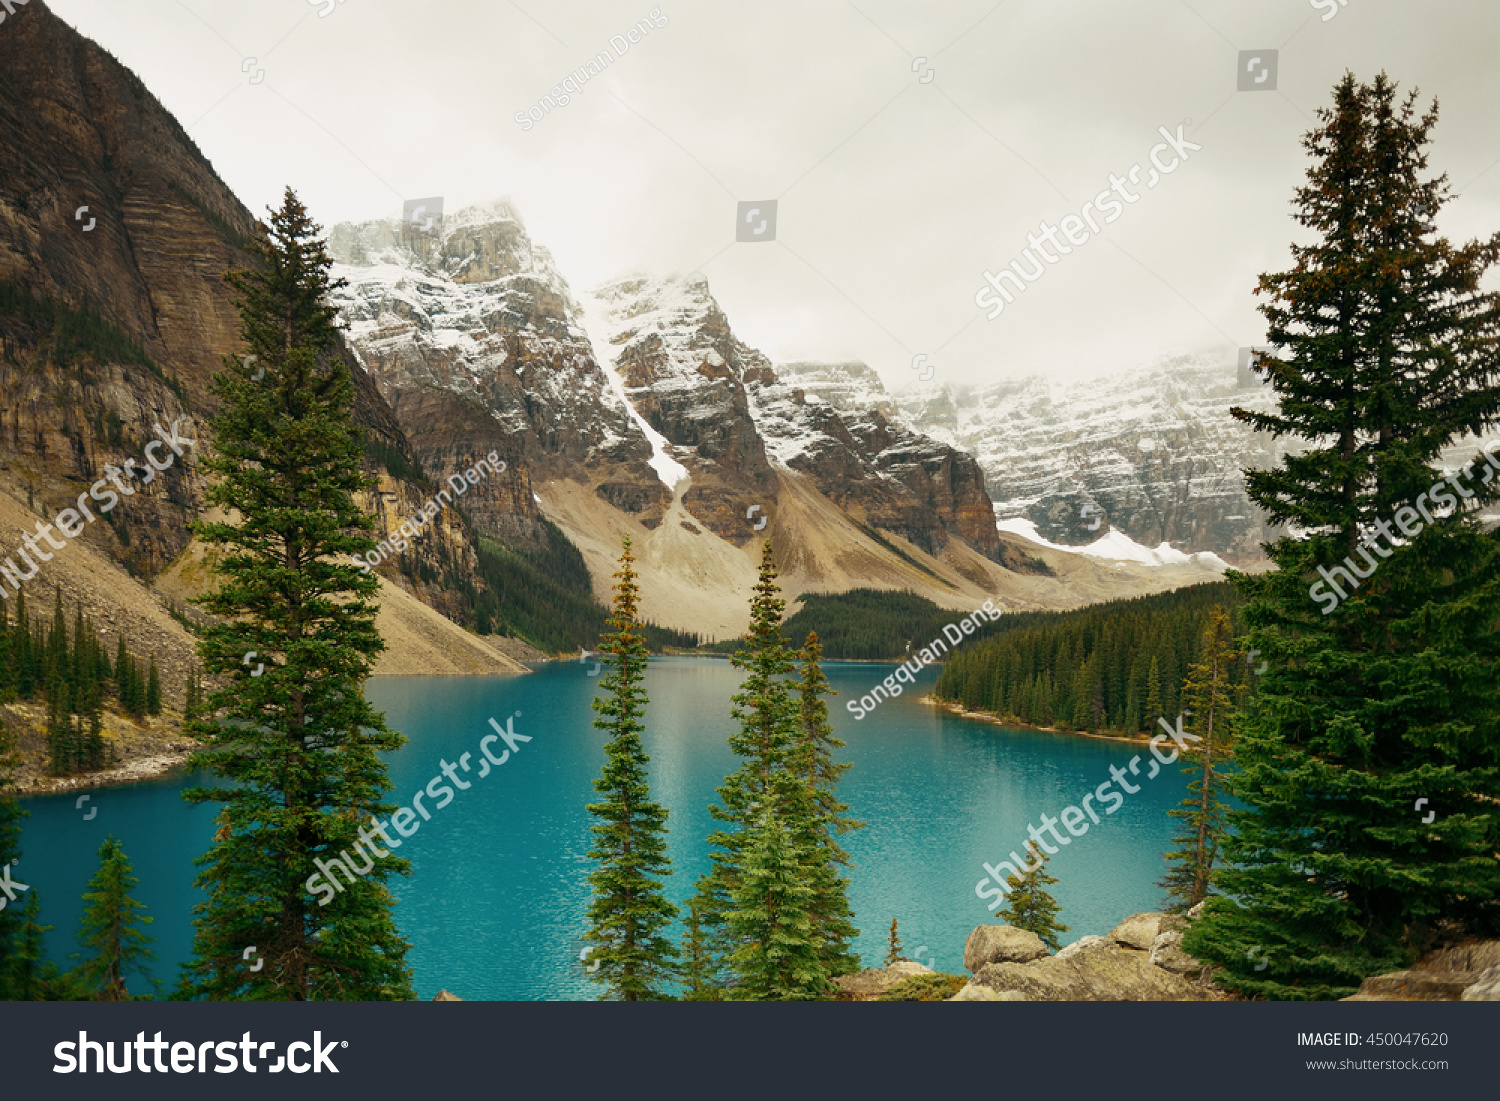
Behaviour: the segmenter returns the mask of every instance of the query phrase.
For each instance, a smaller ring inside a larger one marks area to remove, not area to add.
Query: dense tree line
[[[823,640],[825,657],[834,660],[900,660],[942,635],[944,627],[963,618],[966,612],[943,608],[913,592],[862,588],[834,594],[807,593],[799,598],[803,606],[783,623],[782,628],[788,638],[803,638],[814,632]],[[743,638],[720,641],[704,648],[721,653],[734,653],[745,645]],[[976,637],[994,634],[994,626],[981,626]]]
[[[910,647],[916,648],[941,635],[943,625],[954,621],[959,616],[912,592],[857,589],[839,594],[805,594],[802,598],[802,607],[782,624],[788,638],[805,638],[808,633],[816,633],[823,644],[825,655],[831,659],[860,660],[900,659]]]
[[[1073,612],[1005,617],[987,631],[991,637],[972,642],[950,655],[933,693],[938,697],[1024,724],[1078,730],[1135,733],[1153,728],[1160,717],[1171,719],[1182,711],[1182,687],[1192,663],[1198,659],[1203,631],[1216,605],[1232,609],[1242,602],[1231,585],[1215,583],[1144,597],[1106,603]],[[1235,684],[1249,683],[1255,671],[1247,664],[1232,671]]]
[[[366,456],[385,467],[392,477],[413,482],[424,487],[430,487],[431,483],[425,471],[418,460],[408,458],[398,449],[389,445],[378,439],[365,439],[364,448]]]
[[[92,622],[77,606],[69,629],[59,589],[50,621],[43,617],[33,618],[27,608],[24,591],[17,592],[15,618],[11,619],[6,605],[0,605],[0,700],[43,700],[48,706],[49,770],[60,776],[99,768],[108,763],[109,753],[101,735],[103,714],[109,702],[138,722],[162,711],[161,685],[154,655],[145,665],[129,651],[124,636],[119,637],[113,663]]]

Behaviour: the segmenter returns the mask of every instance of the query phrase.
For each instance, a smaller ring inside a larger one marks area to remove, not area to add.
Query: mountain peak
[[[565,285],[548,250],[533,243],[513,201],[506,197],[464,207],[455,212],[405,218],[395,217],[335,225],[329,233],[329,251],[336,261],[354,267],[395,266],[447,277],[457,283],[472,284],[492,282],[518,275],[532,275],[565,294]]]

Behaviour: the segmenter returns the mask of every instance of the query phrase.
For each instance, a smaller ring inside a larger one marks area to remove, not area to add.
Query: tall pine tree
[[[808,876],[815,860],[812,792],[796,771],[801,715],[787,678],[793,669],[793,656],[779,630],[785,604],[780,595],[772,543],[765,541],[759,575],[751,601],[751,618],[744,645],[730,660],[747,674],[733,700],[732,714],[741,726],[728,742],[742,763],[718,789],[722,804],[710,807],[713,817],[728,826],[711,834],[713,870],[698,881],[698,899],[714,984],[726,981],[720,972],[727,968],[733,993],[749,997],[774,997],[761,984],[778,974],[796,985],[786,996],[803,997],[811,987],[796,953],[768,964],[765,953],[782,951],[763,941],[747,942],[754,922],[733,920],[748,905],[761,915],[768,907],[786,905],[798,907],[800,916],[776,914],[778,936],[796,936],[804,920],[811,929],[812,886],[800,881],[795,892],[781,894],[778,869],[793,863]],[[813,954],[822,975],[820,991],[830,991],[830,966],[819,950]],[[773,843],[759,835],[768,820],[788,833]],[[757,879],[749,885],[744,878],[751,849],[756,848]]]
[[[71,974],[82,995],[93,1000],[116,1001],[130,999],[125,977],[133,970],[145,971],[147,963],[156,958],[149,946],[154,939],[139,928],[154,919],[142,913],[146,907],[129,896],[138,883],[132,872],[132,866],[118,841],[111,835],[99,848],[100,866],[83,895],[86,906],[77,940],[84,951],[74,955],[84,961]]]
[[[734,697],[732,713],[741,729],[729,737],[729,746],[742,762],[717,790],[723,805],[710,806],[712,817],[726,826],[710,834],[713,868],[697,882],[699,913],[708,950],[707,981],[711,989],[733,984],[731,959],[740,945],[728,919],[735,906],[734,894],[740,887],[746,851],[753,838],[762,805],[787,802],[791,790],[786,759],[797,735],[797,717],[785,678],[792,668],[791,656],[779,629],[785,605],[781,598],[771,541],[765,540],[758,582],[751,598],[751,617],[743,648],[730,656],[733,664],[748,674]]]
[[[852,946],[858,935],[848,897],[848,881],[838,869],[852,865],[848,854],[836,839],[844,833],[863,828],[865,824],[847,816],[849,805],[839,800],[836,785],[852,765],[834,761],[833,752],[846,744],[834,735],[825,697],[833,693],[821,666],[822,647],[815,632],[810,632],[800,656],[800,676],[797,686],[798,731],[789,755],[789,766],[802,789],[800,801],[793,807],[801,821],[801,844],[809,856],[808,882],[812,890],[808,909],[824,963],[830,975],[850,974],[860,969],[860,961]]]
[[[1227,787],[1226,765],[1233,736],[1239,690],[1232,680],[1240,655],[1234,646],[1232,623],[1227,612],[1215,606],[1202,638],[1199,661],[1192,665],[1183,690],[1185,709],[1198,740],[1188,744],[1182,753],[1185,774],[1191,777],[1183,804],[1167,813],[1185,826],[1184,831],[1172,839],[1180,847],[1167,855],[1169,871],[1159,884],[1168,892],[1168,911],[1186,911],[1201,902],[1209,893],[1214,866],[1226,828],[1227,809],[1221,798]]]
[[[212,423],[216,453],[202,461],[211,476],[206,499],[233,520],[195,524],[196,535],[218,550],[219,587],[194,601],[220,619],[200,635],[198,647],[206,672],[228,680],[208,697],[191,728],[205,747],[192,762],[227,784],[188,790],[187,799],[225,803],[215,843],[198,861],[209,900],[197,907],[195,954],[186,976],[186,994],[216,999],[319,1000],[411,999],[407,944],[394,924],[388,878],[409,866],[381,847],[374,826],[395,807],[385,802],[389,772],[380,754],[405,743],[363,697],[363,684],[384,644],[375,627],[376,580],[349,563],[352,556],[370,550],[372,521],[357,507],[354,494],[372,487],[361,471],[362,445],[350,420],[354,391],[328,302],[330,257],[304,207],[289,189],[260,238],[261,266],[225,277],[238,292],[246,360],[229,356],[210,384],[220,408]],[[346,850],[356,865],[374,864],[357,876],[335,861]],[[252,974],[241,960],[251,946],[265,965]],[[329,877],[340,889],[331,897],[314,898]]]
[[[53,928],[40,923],[40,894],[33,887],[27,894],[25,904],[21,911],[19,928],[12,942],[11,954],[0,969],[6,973],[0,979],[0,1000],[38,1001],[47,1000],[76,1000],[71,978],[62,974],[57,966],[45,959],[44,942],[45,934]]]
[[[1161,677],[1157,658],[1153,653],[1150,662],[1146,685],[1144,725],[1149,728],[1154,726],[1159,718],[1165,717],[1161,689]]]
[[[675,976],[677,950],[661,931],[676,917],[677,909],[664,897],[660,877],[671,874],[666,842],[668,811],[651,799],[646,767],[650,759],[642,745],[643,719],[648,700],[643,681],[649,656],[638,628],[638,592],[629,537],[625,538],[615,578],[612,632],[601,641],[599,651],[611,669],[599,682],[604,695],[592,702],[600,716],[593,725],[609,734],[604,769],[593,786],[603,799],[586,809],[599,821],[590,828],[596,841],[588,854],[601,865],[589,878],[595,896],[589,908],[590,978],[606,987],[601,997],[630,1001],[668,999],[663,986]]]
[[[1479,289],[1481,277],[1500,255],[1500,237],[1456,247],[1434,233],[1433,219],[1450,196],[1445,177],[1423,179],[1436,107],[1423,115],[1383,74],[1367,86],[1346,75],[1304,143],[1314,162],[1296,198],[1297,219],[1313,240],[1293,247],[1293,270],[1261,277],[1270,342],[1280,353],[1260,359],[1279,398],[1279,413],[1233,412],[1259,430],[1303,444],[1273,469],[1248,472],[1248,494],[1276,521],[1306,532],[1267,545],[1276,571],[1234,579],[1247,597],[1248,642],[1270,663],[1237,741],[1234,794],[1245,804],[1224,847],[1221,890],[1185,938],[1184,949],[1223,967],[1222,982],[1248,994],[1277,998],[1337,998],[1352,993],[1364,976],[1402,967],[1448,930],[1491,936],[1500,931],[1500,814],[1500,680],[1500,555],[1475,514],[1496,498],[1495,470],[1480,457],[1450,479],[1454,493],[1428,491],[1442,477],[1443,449],[1494,424],[1500,414],[1500,299]]]
[[[703,933],[700,912],[703,904],[700,898],[694,897],[689,900],[689,915],[687,920],[682,949],[683,965],[683,1001],[707,1001],[718,1000],[719,991],[711,980],[711,963],[708,945]]]

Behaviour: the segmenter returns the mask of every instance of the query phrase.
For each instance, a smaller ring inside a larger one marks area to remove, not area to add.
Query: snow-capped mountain
[[[1045,538],[1070,545],[1091,543],[1105,524],[1150,548],[1165,542],[1182,551],[1212,551],[1237,564],[1260,559],[1259,544],[1269,536],[1261,514],[1245,495],[1243,470],[1273,466],[1281,454],[1275,441],[1230,417],[1232,405],[1269,412],[1274,406],[1274,392],[1221,358],[1183,356],[1081,382],[1058,383],[1037,377],[964,391],[916,386],[896,398],[912,427],[972,452],[984,468],[998,518],[1030,519]]]
[[[650,595],[643,613],[659,622],[722,637],[742,629],[743,594],[754,577],[754,546],[761,532],[776,535],[784,582],[791,593],[865,586],[911,589],[949,606],[1005,592],[1015,607],[1057,607],[1178,584],[1133,563],[1128,574],[1085,557],[1074,563],[997,530],[983,470],[966,450],[902,423],[888,397],[863,402],[873,374],[857,363],[823,375],[799,363],[780,368],[738,339],[703,277],[628,276],[584,294],[574,293],[546,250],[531,240],[516,209],[504,201],[464,209],[424,229],[395,219],[336,227],[329,237],[349,345],[390,403],[428,475],[441,477],[466,464],[463,457],[495,450],[508,462],[508,473],[470,490],[464,508],[490,537],[543,547],[549,519],[583,552],[601,596],[607,592],[620,537],[630,533]]]
[[[834,504],[862,523],[899,535],[929,554],[939,554],[951,536],[961,538],[981,554],[998,561],[999,543],[989,522],[990,507],[978,466],[963,452],[914,433],[871,410],[844,411],[779,379],[783,370],[735,338],[704,277],[664,278],[632,276],[596,290],[589,316],[605,333],[612,367],[618,372],[629,398],[651,426],[678,447],[694,449],[699,460],[693,488],[684,500],[711,524],[727,490],[747,485],[764,492],[775,468],[804,474]],[[733,539],[745,530],[737,514],[720,534]]]
[[[1113,528],[1143,549],[1166,545],[1188,553],[1211,552],[1239,565],[1260,560],[1259,543],[1271,534],[1244,490],[1243,469],[1273,466],[1285,448],[1229,416],[1231,405],[1264,411],[1274,407],[1274,395],[1255,376],[1215,357],[1171,357],[1133,370],[1080,382],[1061,383],[1040,377],[967,388],[920,382],[892,396],[874,373],[860,364],[798,364],[797,384],[842,406],[893,409],[914,430],[973,454],[983,469],[998,521],[1026,520],[1043,542],[1077,549],[1095,543]],[[1003,529],[1024,535],[1026,529],[1002,524]]]

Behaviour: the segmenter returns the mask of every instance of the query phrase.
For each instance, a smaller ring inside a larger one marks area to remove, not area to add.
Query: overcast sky
[[[1500,230],[1499,5],[1491,0],[1236,0],[668,0],[656,7],[661,25],[619,54],[608,45],[653,11],[646,0],[47,0],[55,11],[140,74],[249,208],[259,214],[291,183],[323,224],[400,215],[402,200],[442,195],[448,210],[508,194],[576,291],[630,270],[704,273],[739,336],[776,359],[864,359],[896,388],[914,379],[912,357],[927,354],[941,381],[982,383],[1039,371],[1065,378],[1117,370],[1170,353],[1222,353],[1264,340],[1253,290],[1258,273],[1285,267],[1294,232],[1287,204],[1307,165],[1300,138],[1346,68],[1367,80],[1380,70],[1442,102],[1431,162],[1463,194],[1438,220],[1442,232],[1458,240]],[[1140,198],[1046,272],[992,321],[975,302],[985,272],[1017,260],[1043,221],[1058,224],[1139,163],[1146,180],[1152,147],[1191,118],[1182,133],[1201,147],[1152,189],[1126,184]],[[613,63],[527,132],[514,120],[601,50]],[[739,201],[778,200],[774,242],[735,243]],[[1276,90],[1237,91],[1241,51],[1277,51]]]

